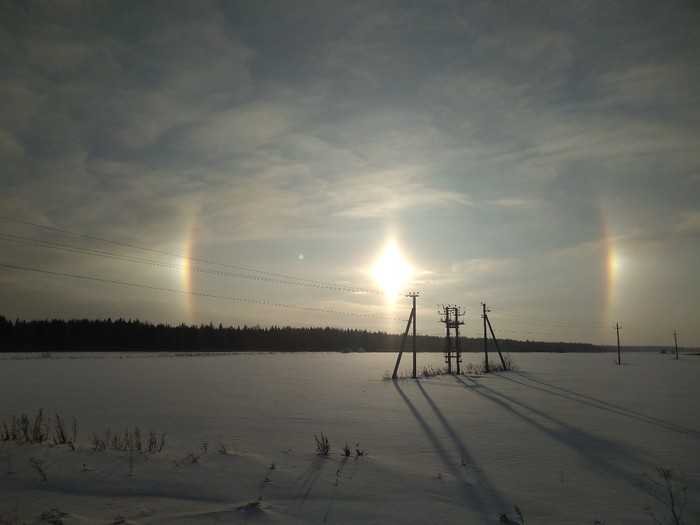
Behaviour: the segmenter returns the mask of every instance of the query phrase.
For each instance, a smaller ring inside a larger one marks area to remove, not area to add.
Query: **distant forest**
[[[123,351],[222,352],[268,351],[273,352],[340,352],[345,351],[394,352],[399,350],[403,334],[393,334],[356,329],[279,327],[239,326],[190,325],[182,324],[175,326],[122,319],[90,320],[9,320],[0,315],[0,352]],[[611,351],[610,347],[581,343],[560,343],[510,340],[498,340],[502,352],[596,352]],[[444,352],[444,337],[419,335],[416,339],[416,350],[422,352]],[[460,338],[463,352],[483,352],[484,344],[482,338]],[[412,351],[412,341],[409,335],[404,351]],[[489,351],[496,351],[493,340],[489,339]]]

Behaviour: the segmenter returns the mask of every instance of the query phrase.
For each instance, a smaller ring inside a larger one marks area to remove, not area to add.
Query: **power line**
[[[534,321],[539,321],[543,324],[550,325],[554,324],[573,325],[586,325],[603,326],[600,322],[576,320],[568,320],[543,316],[539,316],[530,314],[525,314],[502,308],[495,308],[498,312],[508,316],[531,320],[530,324],[538,324]],[[519,322],[525,324],[528,322],[524,321],[511,321],[508,322]]]
[[[503,329],[499,327],[499,332],[519,334],[547,336],[597,336],[601,334],[597,333],[583,333],[579,332],[575,333],[557,332],[539,332],[531,331],[515,330],[511,330]]]
[[[510,324],[530,326],[538,326],[552,328],[560,328],[564,330],[568,330],[573,328],[577,328],[589,330],[597,327],[591,325],[584,326],[576,325],[572,322],[571,324],[563,324],[557,325],[553,323],[522,321],[515,320],[499,317],[501,316],[490,316],[490,318],[503,324],[510,325]],[[527,332],[519,329],[518,332],[525,333],[538,333],[536,332]]]
[[[34,272],[51,275],[80,279],[90,281],[106,283],[174,293],[232,301],[295,309],[340,315],[348,315],[367,318],[371,318],[396,321],[404,321],[404,319],[360,313],[338,311],[307,306],[292,305],[249,299],[176,289],[151,285],[121,281],[81,275],[63,272],[59,272],[36,268],[0,263],[0,267]]]
[[[284,280],[286,284],[292,284],[291,281],[299,281],[310,285],[314,284],[324,287],[347,291],[360,292],[384,295],[384,291],[369,288],[351,287],[344,285],[271,272],[264,271],[190,256],[145,247],[138,245],[90,235],[22,220],[4,216],[0,216],[0,219],[7,221],[83,238],[149,252],[184,259],[191,261],[229,268],[263,275],[279,279]],[[48,241],[36,241],[49,244]],[[300,286],[303,284],[296,284]]]
[[[48,241],[38,240],[25,237],[0,233],[0,240],[53,249],[79,254],[96,256],[130,262],[186,271],[203,273],[220,276],[245,279],[312,288],[322,288],[339,291],[344,291],[354,293],[361,293],[380,294],[384,292],[371,289],[328,283],[324,284],[320,281],[300,280],[287,280],[269,276],[251,275],[178,264],[109,252]]]
[[[313,288],[322,288],[339,291],[357,293],[386,294],[379,290],[326,282],[253,269],[144,247],[131,243],[127,243],[16,219],[0,216],[0,219],[60,233],[172,257],[250,272],[258,275],[245,274],[162,261],[107,251],[10,234],[0,233],[0,240],[44,248],[60,250],[81,255],[88,255],[123,261],[192,272],[196,272],[219,276],[245,279]],[[48,270],[23,266],[0,263],[4,267],[53,275],[126,286],[218,299],[319,312],[340,315],[350,315],[359,317],[398,321],[405,320],[386,316],[339,311],[315,307],[294,305],[219,295],[116,280]]]
[[[429,301],[434,302],[436,306],[441,306],[439,305],[444,304],[433,297],[429,295],[425,295],[423,296],[429,300]]]
[[[73,245],[3,233],[0,233],[0,240],[83,255],[88,255],[127,262],[152,265],[158,267],[205,274],[222,277],[245,279],[270,283],[355,293],[386,295],[384,291],[375,289],[303,278],[290,275],[276,273],[144,247],[136,244],[118,241],[4,216],[0,216],[2,220],[64,234],[180,259],[222,267],[238,271],[234,272],[172,262],[163,261]],[[568,328],[577,327],[582,329],[607,328],[607,324],[591,321],[571,320],[528,314],[497,307],[496,312],[501,315],[491,317],[505,324],[529,325],[556,328]],[[166,289],[155,286],[126,283],[93,277],[82,276],[16,266],[14,268],[118,284],[211,297],[219,296],[196,292]],[[600,336],[600,333],[578,332],[555,333],[548,331],[501,330],[502,332],[545,336]],[[627,333],[656,337],[666,336],[666,331],[651,331],[645,328],[636,330],[628,325]],[[245,299],[230,298],[230,300],[272,305],[278,304]],[[345,313],[321,309],[314,310],[345,315]],[[439,305],[439,301],[429,295],[425,297]],[[393,318],[365,315],[382,319]],[[304,308],[290,305],[289,308]],[[7,267],[13,266],[2,264]]]
[[[506,312],[506,316],[514,317],[517,319],[511,319],[507,317],[493,317],[504,323],[511,324],[567,328],[568,327],[580,327],[584,329],[598,328],[602,330],[610,330],[608,323],[585,321],[573,321],[525,314],[503,309],[498,309],[499,312]],[[589,333],[585,332],[565,333],[538,332],[518,330],[500,330],[505,332],[536,335],[556,335],[579,336],[586,336],[601,335],[601,333]],[[668,334],[665,330],[651,331],[647,329],[635,329],[634,326],[628,325],[627,333],[634,335],[640,335],[656,337],[663,337]],[[529,320],[519,320],[516,318],[523,319]]]

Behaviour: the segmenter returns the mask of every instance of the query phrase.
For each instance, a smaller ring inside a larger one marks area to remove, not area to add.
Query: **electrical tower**
[[[443,307],[441,322],[445,323],[446,327],[445,352],[445,361],[447,364],[447,370],[450,375],[452,372],[452,361],[455,361],[456,374],[461,374],[461,365],[462,360],[461,353],[461,342],[459,334],[459,326],[465,323],[459,319],[465,314],[460,307],[447,305]],[[452,328],[455,332],[453,339],[451,333]]]

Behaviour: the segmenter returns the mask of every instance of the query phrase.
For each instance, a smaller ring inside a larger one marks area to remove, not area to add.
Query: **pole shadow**
[[[501,494],[488,482],[486,474],[476,465],[472,458],[469,464],[469,470],[473,472],[479,487],[477,487],[467,479],[467,470],[459,464],[455,453],[450,453],[438,434],[431,426],[426,418],[395,379],[393,385],[429,441],[433,449],[437,453],[446,469],[459,481],[459,486],[465,502],[469,503],[472,509],[482,509],[482,513],[488,512],[488,508],[498,513],[509,506]],[[467,448],[459,435],[451,425],[443,413],[429,395],[419,380],[414,380],[411,384],[415,383],[448,436],[454,448],[463,454],[468,452]],[[480,487],[484,487],[488,501],[481,499],[484,492]]]
[[[670,431],[686,435],[700,440],[700,432],[690,428],[674,423],[673,423],[626,408],[620,406],[610,402],[602,400],[561,387],[549,384],[543,381],[522,373],[512,372],[524,380],[519,381],[508,375],[502,375],[503,378],[512,382],[572,401],[632,419]],[[538,384],[536,385],[530,384],[525,381]]]
[[[630,482],[634,483],[638,474],[625,471],[614,463],[613,459],[621,459],[632,460],[636,463],[641,462],[642,453],[635,454],[629,444],[607,439],[574,426],[524,402],[507,395],[481,383],[470,384],[463,378],[455,375],[455,380],[470,391],[484,398],[511,415],[534,427],[542,433],[574,451],[586,461],[591,467]],[[540,421],[546,421],[552,424],[551,428]],[[475,383],[475,379],[470,380]]]

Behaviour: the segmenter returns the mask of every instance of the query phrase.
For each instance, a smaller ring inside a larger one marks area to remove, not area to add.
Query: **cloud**
[[[7,161],[19,159],[24,155],[25,151],[24,147],[18,139],[6,131],[0,128],[0,156]]]
[[[364,218],[393,216],[398,213],[410,209],[423,208],[423,212],[428,210],[452,205],[465,206],[473,206],[471,200],[466,194],[437,189],[427,184],[426,170],[411,165],[388,170],[365,173],[339,181],[330,193],[335,196],[341,209],[333,214],[342,217]]]
[[[532,27],[515,29],[511,26],[506,26],[500,31],[487,32],[476,37],[472,45],[471,52],[487,70],[496,67],[502,70],[515,69],[524,82],[536,80],[539,84],[544,80],[560,82],[567,75],[561,75],[573,65],[575,58],[573,47],[575,43],[575,37],[568,33],[561,31],[536,28]]]
[[[542,210],[548,205],[543,199],[537,198],[528,198],[506,197],[485,202],[484,205],[493,205],[515,211],[524,212],[530,212]]]
[[[515,259],[496,259],[476,258],[474,259],[468,259],[453,263],[452,268],[452,272],[462,274],[466,280],[472,280],[478,278],[500,274],[507,272],[511,272],[521,264]]]
[[[648,3],[635,8],[536,2],[521,7],[489,2],[400,5],[389,2],[323,3],[308,9],[289,4],[218,2],[117,5],[79,2],[12,3],[0,34],[0,151],[4,173],[0,206],[9,213],[42,223],[176,251],[194,223],[198,249],[275,268],[287,252],[308,253],[302,270],[350,280],[390,229],[411,251],[410,258],[426,291],[469,296],[487,291],[527,303],[539,294],[593,296],[604,256],[603,234],[613,232],[618,250],[638,253],[674,269],[688,267],[670,243],[692,256],[698,231],[697,203],[700,150],[697,146],[698,10]]]
[[[34,154],[45,154],[52,142],[58,142],[58,148],[72,148],[80,144],[94,156],[114,156],[148,150],[170,130],[246,93],[250,78],[247,65],[252,52],[227,34],[223,16],[217,9],[186,9],[185,4],[174,5],[163,13],[153,6],[146,6],[138,12],[77,2],[55,9],[45,3],[30,9],[18,8],[12,11],[14,40],[2,52],[9,68],[7,77],[16,80],[3,82],[0,89],[14,99],[12,107],[3,109],[3,118],[9,113],[12,130],[22,130],[24,140],[35,145]],[[236,86],[235,96],[231,92],[231,86]]]
[[[294,121],[294,112],[292,108],[286,105],[263,103],[255,103],[241,106],[237,106],[215,114],[208,114],[205,120],[194,126],[182,140],[181,146],[189,152],[204,160],[236,156],[265,146],[284,135],[292,128]]]
[[[308,235],[310,230],[318,232],[318,227],[314,228],[319,205],[306,198],[305,188],[313,190],[302,178],[296,177],[296,185],[290,190],[286,185],[291,183],[288,177],[285,182],[285,186],[281,186],[273,170],[266,173],[260,173],[254,178],[236,178],[227,183],[218,184],[217,193],[208,193],[203,197],[202,218],[216,234],[220,242],[225,240],[232,241],[295,237]]]
[[[680,217],[674,228],[674,232],[683,236],[694,237],[700,236],[700,211],[694,211],[684,212]]]
[[[688,103],[697,100],[697,94],[694,88],[700,79],[698,72],[680,61],[676,63],[649,63],[637,64],[622,70],[609,71],[602,74],[596,79],[604,101],[606,105],[611,106],[629,107],[636,106],[647,111],[661,107],[665,109],[674,108],[680,109],[686,107]]]

